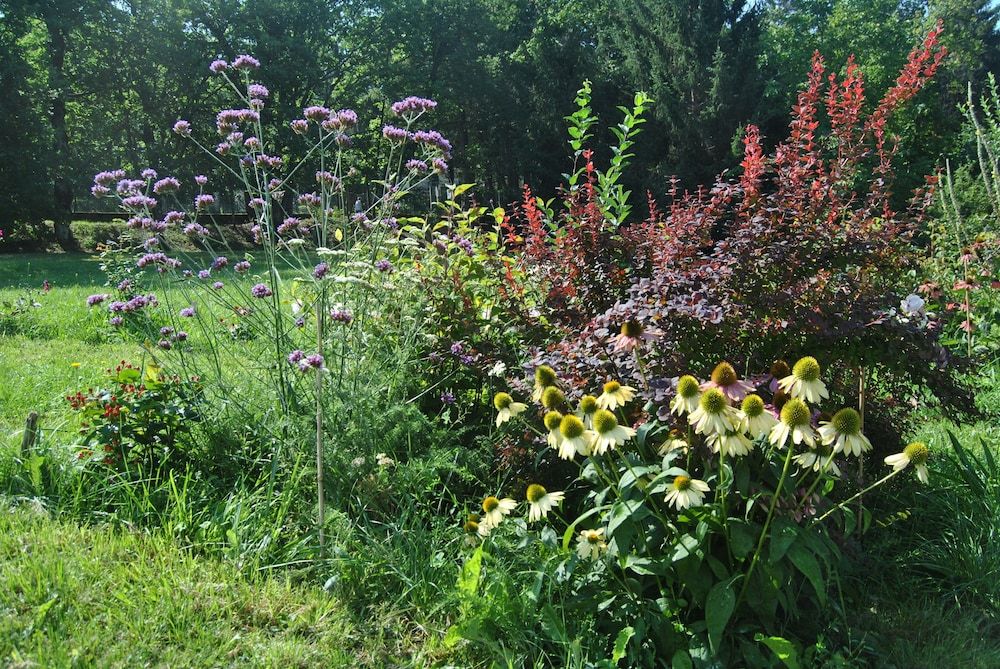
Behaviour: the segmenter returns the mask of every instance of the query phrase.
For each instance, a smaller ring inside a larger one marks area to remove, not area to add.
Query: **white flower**
[[[803,453],[795,456],[793,459],[795,463],[804,469],[811,469],[816,472],[825,471],[829,471],[836,477],[841,476],[841,471],[833,459],[834,452],[828,444],[819,444],[814,448],[810,449]]]
[[[526,497],[529,504],[529,523],[547,517],[548,513],[564,499],[564,492],[547,492],[544,487],[538,484],[532,484],[527,487]]]
[[[487,525],[490,527],[494,527],[498,526],[505,516],[510,514],[516,507],[516,501],[511,498],[506,498],[500,499],[494,496],[487,496],[482,503],[482,507],[484,514],[479,526]]]
[[[678,511],[694,506],[699,506],[703,504],[705,493],[709,492],[710,488],[704,481],[693,479],[686,472],[675,477],[665,497],[665,503],[673,504]]]
[[[807,406],[802,400],[794,398],[786,402],[781,411],[781,420],[773,426],[769,434],[769,439],[772,445],[780,448],[786,445],[787,440],[791,437],[794,444],[805,443],[812,447],[815,443],[811,422],[811,414]]]
[[[533,401],[539,402],[546,388],[556,385],[557,378],[553,369],[546,365],[541,365],[535,369],[535,383],[532,396]]]
[[[762,399],[756,394],[746,395],[742,403],[740,430],[748,432],[755,439],[762,435],[768,434],[778,421],[766,407]]]
[[[915,294],[909,294],[900,304],[900,310],[906,317],[915,317],[924,315],[925,301],[919,296]]]
[[[681,415],[695,411],[698,407],[700,393],[699,382],[692,376],[686,375],[679,378],[677,386],[677,393],[671,402],[670,406],[672,414]]]
[[[603,409],[614,410],[619,406],[623,406],[632,400],[635,395],[635,389],[628,386],[623,386],[617,381],[610,381],[604,384],[602,393],[597,399],[598,406]]]
[[[593,454],[601,455],[613,447],[624,444],[627,440],[632,438],[637,434],[635,429],[619,425],[613,413],[605,409],[598,409],[593,416],[594,431],[596,435],[592,446]]]
[[[672,451],[679,450],[686,452],[689,446],[686,440],[676,431],[672,431],[671,434],[665,442],[661,444],[657,451],[659,456],[665,456]]]
[[[560,458],[572,460],[577,454],[587,456],[592,453],[596,436],[595,432],[586,428],[581,419],[574,415],[569,414],[562,417],[560,422],[559,431],[561,439],[558,446]]]
[[[386,467],[394,465],[395,461],[384,453],[378,453],[376,456],[376,462],[378,466],[382,467]]]
[[[729,405],[729,401],[722,391],[716,388],[708,388],[701,396],[698,407],[690,413],[688,420],[697,433],[706,435],[713,434],[722,434],[728,432],[735,431],[739,422],[739,416],[736,410]]]
[[[488,374],[491,376],[500,377],[504,374],[507,368],[504,362],[498,361],[490,370]]]
[[[496,426],[498,427],[505,422],[510,420],[527,409],[527,405],[523,403],[514,402],[512,397],[508,393],[498,392],[494,398],[494,405],[498,412],[496,419]]]
[[[603,552],[607,549],[607,545],[604,539],[604,528],[600,528],[595,530],[582,530],[577,537],[577,554],[581,560],[587,559],[594,560],[598,559]]]
[[[725,456],[743,456],[749,454],[753,447],[753,443],[740,431],[731,431],[721,434],[717,433],[708,436],[706,441],[712,448],[714,452],[718,452]]]
[[[829,397],[828,391],[820,378],[820,365],[812,356],[807,356],[800,359],[793,367],[792,374],[779,380],[779,388],[794,398],[798,398],[810,402],[815,402]]]
[[[846,408],[837,412],[829,422],[822,423],[818,429],[819,436],[824,444],[832,445],[835,453],[843,452],[848,455],[860,456],[864,453],[872,449],[871,442],[860,432],[861,418],[857,411],[850,408]]]
[[[884,459],[885,463],[893,467],[894,471],[902,470],[912,463],[917,471],[917,476],[920,481],[927,484],[929,480],[929,473],[926,464],[929,457],[929,449],[924,443],[918,442],[914,442],[905,447],[903,452],[888,456]]]

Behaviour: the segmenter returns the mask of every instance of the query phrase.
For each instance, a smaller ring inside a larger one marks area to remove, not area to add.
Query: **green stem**
[[[898,469],[891,472],[874,483],[860,491],[850,498],[840,503],[829,510],[821,516],[812,521],[808,527],[810,527],[822,521],[836,511],[846,506],[863,495],[886,482],[904,469]]]

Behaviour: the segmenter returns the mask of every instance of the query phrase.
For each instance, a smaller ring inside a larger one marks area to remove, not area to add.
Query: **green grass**
[[[317,588],[299,587],[279,578],[247,578],[225,563],[195,558],[163,538],[109,528],[84,529],[50,519],[44,511],[2,509],[0,515],[0,619],[0,664],[12,667],[276,667],[357,667],[365,653],[350,617],[338,602]]]

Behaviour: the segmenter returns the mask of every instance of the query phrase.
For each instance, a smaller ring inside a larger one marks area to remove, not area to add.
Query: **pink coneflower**
[[[619,334],[612,337],[613,349],[616,352],[627,351],[632,351],[642,346],[644,342],[652,341],[660,332],[653,329],[645,329],[641,324],[634,320],[629,320],[621,326],[621,330]]]
[[[732,365],[727,362],[721,362],[715,368],[712,373],[709,381],[704,382],[701,386],[702,391],[712,388],[716,388],[723,392],[730,401],[737,402],[741,402],[748,393],[753,390],[753,386],[739,379]]]

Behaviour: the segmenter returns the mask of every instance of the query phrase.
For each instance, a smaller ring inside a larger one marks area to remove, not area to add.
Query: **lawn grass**
[[[84,528],[51,519],[45,511],[4,508],[0,514],[0,621],[0,664],[12,667],[309,667],[351,667],[360,665],[359,635],[340,603],[319,589],[295,586],[279,578],[249,578],[223,562],[193,557],[161,537],[109,528]]]

